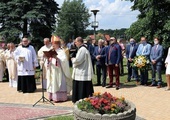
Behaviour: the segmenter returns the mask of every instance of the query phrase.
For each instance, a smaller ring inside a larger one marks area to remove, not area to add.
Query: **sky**
[[[90,11],[94,9],[100,10],[99,11],[96,16],[96,18],[99,23],[99,27],[96,29],[116,29],[125,28],[129,28],[131,24],[137,20],[137,16],[139,13],[139,11],[133,11],[131,10],[131,6],[134,4],[129,1],[123,0],[83,0],[83,1],[88,9],[89,9],[89,13],[92,14],[90,19],[90,23],[94,20],[94,16],[93,15]],[[59,5],[61,7],[64,0],[56,0],[56,1]],[[88,28],[88,29],[92,29],[90,25]]]

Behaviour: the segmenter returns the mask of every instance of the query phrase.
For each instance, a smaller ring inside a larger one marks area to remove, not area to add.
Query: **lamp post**
[[[99,10],[91,10],[92,13],[93,11],[94,17],[94,21],[91,23],[91,27],[94,28],[94,40],[96,37],[96,28],[98,27],[99,23],[100,22],[96,21],[96,16],[98,11],[99,13]]]

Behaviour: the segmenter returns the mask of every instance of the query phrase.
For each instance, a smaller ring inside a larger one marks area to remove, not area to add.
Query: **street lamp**
[[[91,10],[92,13],[93,11],[94,16],[94,20],[91,24],[91,27],[94,28],[94,40],[96,37],[96,33],[95,35],[96,29],[99,25],[99,23],[100,22],[96,21],[96,16],[98,11],[99,13],[99,10]]]

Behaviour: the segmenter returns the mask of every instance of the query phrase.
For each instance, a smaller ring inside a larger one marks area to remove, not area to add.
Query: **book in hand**
[[[25,57],[19,57],[19,61],[22,62],[26,61],[25,60]]]
[[[57,55],[58,55],[56,51],[53,49],[49,51],[43,51],[46,57],[48,58],[53,57]]]

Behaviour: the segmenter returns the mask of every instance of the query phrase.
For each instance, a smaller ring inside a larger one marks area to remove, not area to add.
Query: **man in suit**
[[[94,51],[94,47],[95,48],[92,44],[92,40],[89,36],[86,40],[87,40],[87,43],[86,43],[88,51],[89,51],[91,58],[93,69],[94,75],[95,73],[95,59],[93,55]]]
[[[157,37],[155,38],[154,39],[154,45],[151,50],[150,57],[151,62],[152,74],[152,82],[150,86],[156,86],[157,84],[157,88],[161,88],[162,82],[161,70],[162,62],[163,52],[163,48],[161,44],[160,46],[160,41]],[[158,82],[156,85],[156,72],[158,76]]]
[[[96,66],[97,78],[97,82],[96,86],[100,86],[101,84],[101,69],[102,71],[102,87],[105,87],[106,85],[106,70],[105,59],[106,55],[105,52],[105,48],[103,44],[104,44],[104,40],[100,39],[98,41],[98,46],[96,46],[94,51],[93,55],[96,60]]]
[[[130,82],[132,74],[133,72],[134,79],[135,79],[137,83],[136,82],[137,86],[139,82],[138,79],[138,70],[134,68],[132,64],[133,60],[136,55],[136,52],[138,48],[138,45],[136,44],[134,39],[132,37],[130,40],[130,45],[129,43],[126,47],[126,55],[127,61],[128,73],[128,77],[126,82]]]
[[[119,66],[120,70],[120,75],[124,75],[124,71],[123,62],[125,51],[125,47],[123,43],[123,39],[121,38],[117,40],[119,45],[120,45],[122,53],[122,55]]]
[[[148,43],[147,42],[146,37],[141,37],[141,43],[138,48],[136,54],[138,56],[143,55],[141,56],[145,56],[149,59],[151,49],[151,45]],[[141,85],[147,85],[148,77],[148,70],[146,67],[144,70],[140,70]]]
[[[110,80],[109,85],[105,88],[111,88],[113,85],[113,69],[116,77],[116,90],[119,90],[119,75],[120,77],[119,69],[119,65],[121,58],[121,54],[122,56],[121,52],[121,48],[119,44],[117,42],[116,38],[112,37],[110,39],[110,44],[106,50],[106,57],[105,62],[108,67],[109,78]]]

